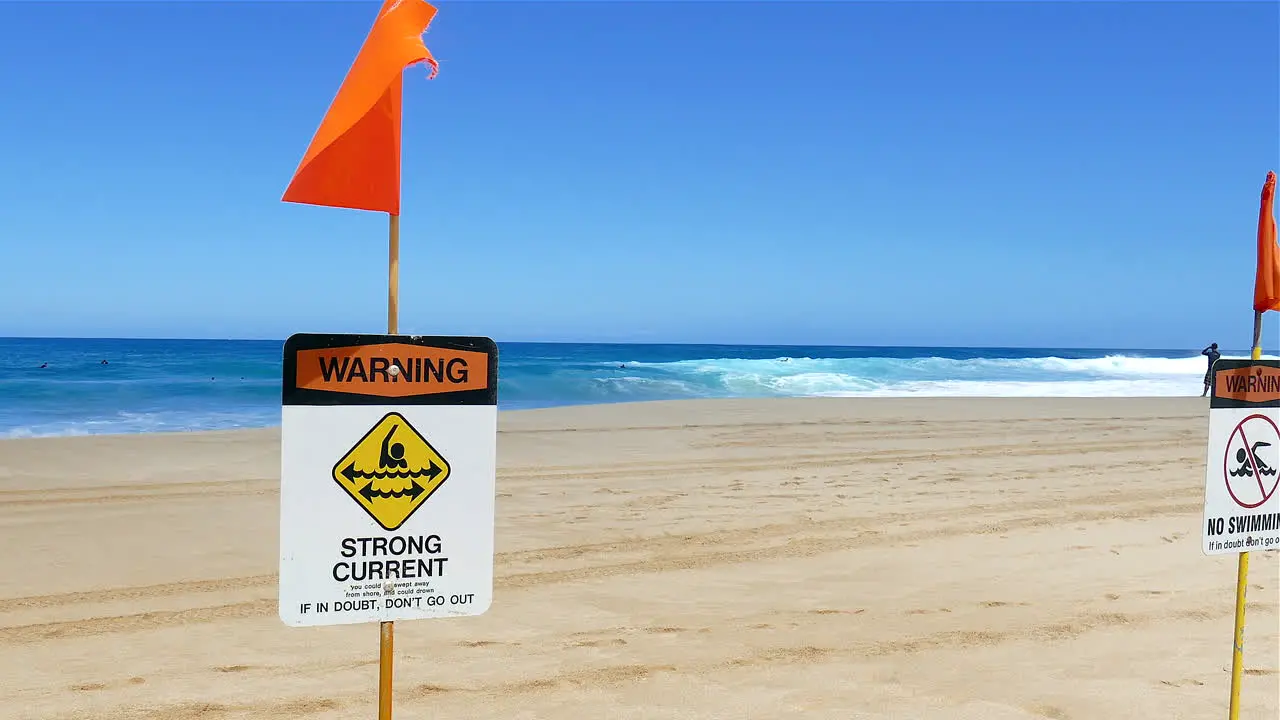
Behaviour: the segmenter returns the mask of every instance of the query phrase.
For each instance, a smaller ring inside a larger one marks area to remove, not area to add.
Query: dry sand
[[[828,400],[664,403],[504,413],[501,423],[495,602],[487,616],[397,625],[397,719],[939,718],[1010,719],[1225,718],[1228,690],[1236,557],[1204,558],[1199,547],[1207,406],[1201,400]],[[291,629],[276,617],[278,431],[0,441],[0,717],[38,720],[368,718],[375,716],[377,626]],[[1242,719],[1280,718],[1277,554],[1252,555]]]

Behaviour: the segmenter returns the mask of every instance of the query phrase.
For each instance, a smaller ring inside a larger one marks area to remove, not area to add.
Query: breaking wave
[[[1119,351],[801,347],[503,343],[499,354],[499,404],[505,409],[689,398],[966,396],[971,397],[1083,397],[1198,396],[1206,360],[1195,351]],[[0,339],[0,438],[200,430],[273,426],[280,424],[281,343],[274,341],[197,341],[8,339]]]
[[[502,389],[512,403],[559,404],[570,398],[577,402],[611,402],[632,400],[689,398],[841,396],[850,397],[955,396],[980,397],[1095,397],[1196,396],[1201,392],[1205,361],[1202,357],[1147,357],[1132,355],[1107,355],[1096,357],[1002,357],[952,358],[940,356],[914,357],[780,357],[750,359],[726,357],[658,362],[634,360],[577,367],[567,366],[535,383],[512,375]]]

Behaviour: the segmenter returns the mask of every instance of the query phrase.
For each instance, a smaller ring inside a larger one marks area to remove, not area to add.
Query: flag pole
[[[400,233],[399,214],[389,214],[389,255],[388,278],[388,334],[398,334],[399,257]]]
[[[1229,720],[1238,720],[1239,714],[1241,680],[1243,665],[1243,649],[1245,618],[1245,603],[1249,562],[1249,552],[1239,552],[1238,557],[1234,636],[1229,713]]]
[[[1229,713],[1229,720],[1238,720],[1239,714],[1241,681],[1243,669],[1243,652],[1246,606],[1247,583],[1249,566],[1249,552],[1239,552],[1238,558],[1235,615]],[[1262,355],[1261,338],[1263,313],[1255,310],[1251,360],[1260,360]]]
[[[1252,349],[1252,359],[1257,360],[1261,359],[1261,338],[1263,318],[1263,313],[1259,311],[1255,311],[1254,316],[1253,338]]]
[[[393,645],[394,623],[389,621],[380,622],[379,675],[378,702],[378,720],[392,720],[392,686],[393,664]]]
[[[387,211],[389,224],[387,335],[398,335],[400,174],[402,81],[404,68],[422,61],[432,66],[428,80],[435,77],[439,65],[421,39],[438,10],[426,0],[384,0],[378,14],[282,197],[282,201],[370,211]],[[391,720],[392,710],[394,622],[380,621],[378,704],[378,720]],[[393,160],[391,164],[383,162],[367,163],[370,156]]]
[[[380,623],[378,711],[378,720],[392,720],[394,622],[385,621]],[[387,325],[389,334],[393,335],[398,333],[399,256],[399,215],[389,213],[388,314]]]

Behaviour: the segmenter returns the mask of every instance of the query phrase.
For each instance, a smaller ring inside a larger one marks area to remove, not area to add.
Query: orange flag
[[[385,212],[398,216],[400,209],[402,71],[411,64],[426,61],[432,68],[429,79],[435,77],[439,67],[421,37],[438,11],[424,0],[384,0],[379,14],[320,125],[281,200],[288,202]]]
[[[1280,311],[1280,254],[1277,247],[1277,230],[1273,212],[1276,184],[1276,175],[1274,171],[1269,171],[1262,191],[1257,240],[1258,244],[1257,266],[1254,295],[1254,312],[1264,312],[1270,310]]]

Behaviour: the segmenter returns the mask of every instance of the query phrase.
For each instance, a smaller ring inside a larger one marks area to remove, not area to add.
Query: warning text
[[[442,551],[441,538],[436,535],[423,536],[409,536],[345,538],[340,542],[340,557],[354,559],[339,561],[332,566],[332,578],[339,582],[357,582],[373,580],[400,580],[443,577],[448,558],[438,556]]]
[[[384,343],[357,346],[298,350],[296,354],[296,388],[301,389],[387,397],[403,397],[484,389],[489,386],[490,355],[484,352],[399,343]]]

